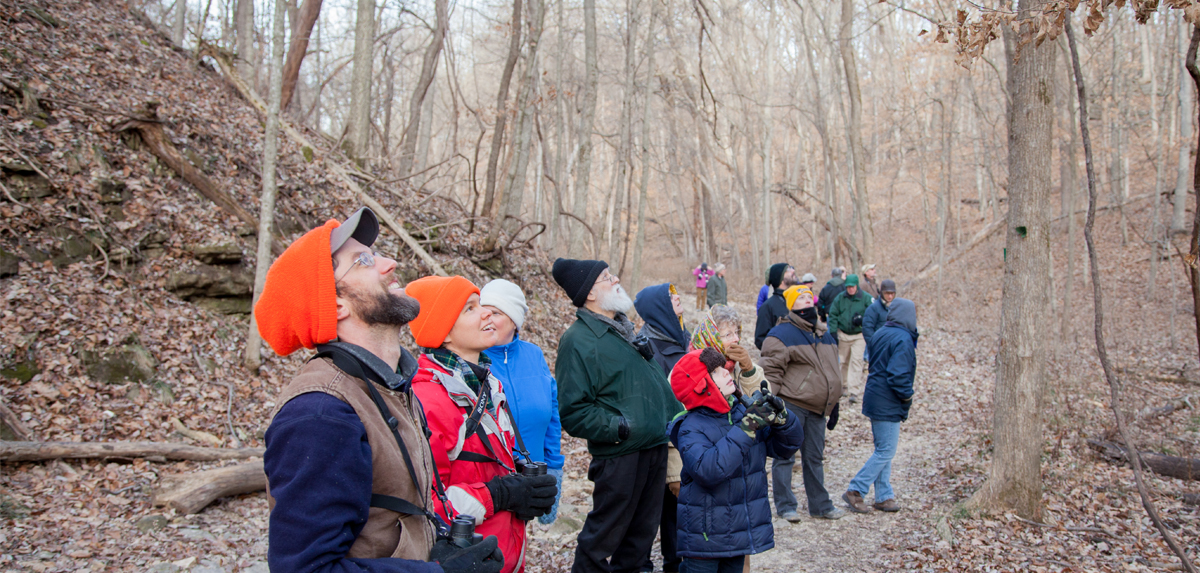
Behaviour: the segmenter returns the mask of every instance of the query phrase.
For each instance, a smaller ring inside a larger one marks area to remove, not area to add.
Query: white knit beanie
[[[507,280],[497,279],[486,284],[480,291],[480,304],[484,306],[493,306],[497,308],[511,319],[519,331],[522,327],[528,308],[524,294],[519,286]]]

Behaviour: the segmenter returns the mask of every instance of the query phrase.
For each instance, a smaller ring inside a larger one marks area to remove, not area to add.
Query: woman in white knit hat
[[[491,361],[491,371],[503,384],[505,394],[525,445],[534,461],[546,463],[550,474],[558,478],[559,495],[561,491],[564,458],[560,451],[561,433],[557,394],[557,384],[549,368],[543,352],[537,345],[520,339],[519,334],[524,324],[528,308],[524,294],[518,285],[502,278],[487,283],[480,291],[480,304],[492,311],[492,320],[499,343],[485,351]],[[558,500],[548,513],[537,518],[544,524],[552,523],[556,518]]]

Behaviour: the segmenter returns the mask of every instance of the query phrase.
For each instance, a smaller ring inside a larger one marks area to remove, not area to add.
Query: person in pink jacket
[[[693,270],[693,274],[696,278],[696,308],[699,310],[706,310],[707,286],[708,281],[715,273],[709,269],[707,263],[702,262],[701,265]]]

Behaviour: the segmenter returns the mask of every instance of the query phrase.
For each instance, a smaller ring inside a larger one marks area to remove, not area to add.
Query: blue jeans
[[[874,452],[850,483],[848,489],[859,493],[865,497],[873,482],[875,489],[874,502],[878,503],[895,498],[890,482],[890,476],[892,461],[896,453],[901,422],[877,421],[871,420],[874,445]]]
[[[741,573],[744,565],[744,556],[709,559],[683,558],[681,573]]]

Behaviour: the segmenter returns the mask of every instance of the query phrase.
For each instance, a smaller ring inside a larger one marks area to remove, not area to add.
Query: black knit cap
[[[778,263],[770,266],[768,277],[768,283],[774,288],[779,288],[783,278],[784,274],[789,266],[788,263]]]
[[[582,260],[558,258],[554,263],[552,269],[552,275],[554,279],[572,301],[576,307],[583,307],[590,292],[600,274],[609,266],[607,262],[596,260]]]

